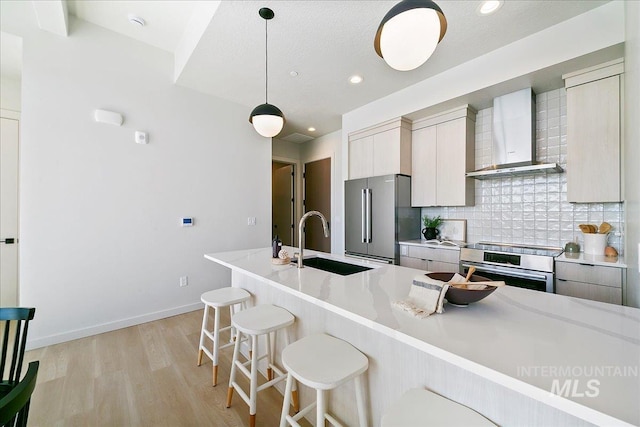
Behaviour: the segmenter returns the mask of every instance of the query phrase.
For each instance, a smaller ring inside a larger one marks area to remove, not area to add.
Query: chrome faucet
[[[317,211],[309,211],[303,215],[299,223],[299,252],[297,264],[297,268],[303,268],[303,250],[304,224],[307,218],[314,215],[319,216],[322,221],[324,236],[328,238],[329,236],[329,230],[327,221],[323,214]]]

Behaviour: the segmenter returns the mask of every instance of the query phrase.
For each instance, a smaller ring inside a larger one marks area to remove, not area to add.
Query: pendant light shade
[[[442,11],[435,2],[427,0],[403,0],[392,8],[384,17],[379,26],[375,37],[374,46],[377,54],[385,60],[389,66],[400,71],[407,71],[415,69],[424,63],[433,53],[437,45],[444,36],[447,28],[447,21]]]
[[[280,133],[284,125],[284,116],[281,110],[277,107],[271,104],[261,104],[253,109],[249,120],[253,125],[255,130],[261,135],[265,137],[273,137]]]
[[[253,125],[256,132],[265,137],[273,137],[277,135],[282,131],[285,121],[284,115],[278,107],[268,103],[268,56],[267,21],[274,17],[274,12],[268,8],[260,8],[259,14],[265,21],[265,103],[259,105],[252,110],[249,120]]]

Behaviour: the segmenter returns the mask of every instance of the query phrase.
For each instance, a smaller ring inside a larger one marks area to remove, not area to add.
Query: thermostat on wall
[[[182,217],[180,223],[182,227],[190,227],[194,225],[194,222],[192,217]]]

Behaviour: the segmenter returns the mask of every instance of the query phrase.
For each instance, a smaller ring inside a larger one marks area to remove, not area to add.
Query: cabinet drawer
[[[459,261],[459,251],[455,250],[439,249],[429,248],[425,247],[409,246],[408,256],[410,257],[442,262],[453,263],[457,264]]]
[[[418,269],[421,270],[427,270],[427,262],[428,261],[417,258],[413,258],[404,256],[400,256],[400,266]]]
[[[427,261],[427,267],[428,271],[433,272],[448,272],[455,273],[459,272],[459,264],[455,263],[451,263],[438,261]]]
[[[556,294],[569,296],[587,299],[597,301],[622,305],[622,292],[621,288],[602,286],[586,283],[559,279],[556,282]]]
[[[602,286],[618,288],[622,288],[622,272],[620,268],[613,267],[597,266],[588,264],[568,263],[559,261],[556,265],[556,277],[563,280],[587,283]]]

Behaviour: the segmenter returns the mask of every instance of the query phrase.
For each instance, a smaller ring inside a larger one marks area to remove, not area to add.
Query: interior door
[[[273,170],[272,193],[272,238],[277,234],[282,241],[283,245],[294,246],[294,166],[290,164],[286,164],[274,162]]]
[[[323,214],[329,222],[331,218],[331,159],[327,158],[321,160],[305,163],[304,180],[304,202],[305,212],[311,211],[315,210]],[[321,219],[316,217],[307,218],[305,225],[305,248],[319,251],[329,253],[331,252],[331,238],[325,238]]]
[[[396,223],[395,219],[396,207],[396,178],[393,174],[384,176],[368,178],[368,185],[371,190],[371,220],[371,235],[368,250],[369,255],[388,258],[395,258],[396,233]]]
[[[2,117],[0,121],[0,306],[18,306],[18,158],[19,124],[18,120]]]

